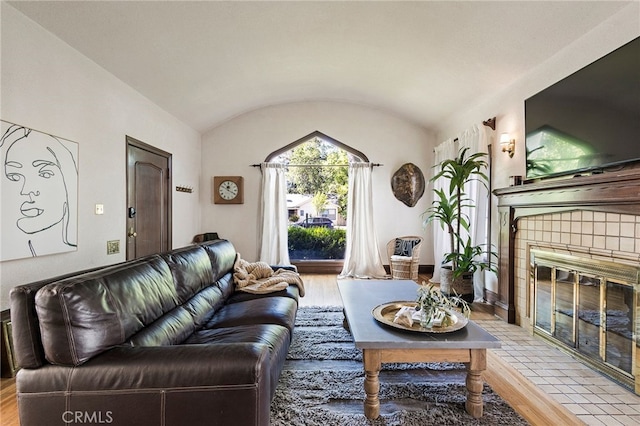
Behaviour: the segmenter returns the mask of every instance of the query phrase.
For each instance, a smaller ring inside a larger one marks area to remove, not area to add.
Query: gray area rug
[[[378,426],[405,425],[409,426],[440,425],[528,425],[523,419],[486,384],[483,391],[484,413],[482,419],[475,419],[468,415],[464,408],[466,396],[464,364],[455,363],[384,364],[380,376],[380,386],[381,416],[375,420],[367,420],[363,413],[364,387],[364,375],[361,352],[355,347],[350,335],[342,326],[343,318],[342,309],[338,307],[301,307],[298,312],[292,345],[271,406],[271,426],[305,425],[312,426],[352,426],[369,425]]]

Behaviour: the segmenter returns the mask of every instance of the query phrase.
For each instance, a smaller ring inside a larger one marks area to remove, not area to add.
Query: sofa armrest
[[[21,425],[26,426],[51,424],[51,420],[72,416],[69,408],[96,416],[114,424],[134,424],[140,426],[155,426],[162,424],[167,426],[225,424],[269,426],[270,392],[269,350],[265,344],[239,343],[224,344],[181,345],[158,347],[120,347],[112,349],[77,367],[47,365],[38,369],[23,369],[18,372],[17,387]]]
[[[155,347],[123,347],[112,350],[103,357],[99,357],[86,369],[75,369],[73,389],[110,389],[165,388],[253,384],[268,380],[269,350],[265,344],[241,343],[182,345]]]
[[[25,369],[22,376],[33,376],[26,380],[18,380],[18,391],[29,393],[35,392],[78,391],[100,391],[136,389],[162,389],[188,387],[254,384],[268,379],[268,358],[269,350],[266,345],[257,343],[230,343],[226,344],[206,344],[151,347],[120,347],[114,348],[92,359],[83,365],[72,369],[68,367],[50,365],[34,370]]]

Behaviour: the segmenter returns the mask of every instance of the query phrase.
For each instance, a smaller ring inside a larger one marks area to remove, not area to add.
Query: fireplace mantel
[[[518,220],[523,217],[572,210],[587,210],[636,215],[640,213],[640,168],[628,170],[583,176],[565,179],[533,183],[497,189],[492,192],[498,197],[498,209],[500,230],[499,237],[499,258],[498,299],[495,303],[495,314],[509,323],[516,323],[515,292],[515,239],[518,228]]]

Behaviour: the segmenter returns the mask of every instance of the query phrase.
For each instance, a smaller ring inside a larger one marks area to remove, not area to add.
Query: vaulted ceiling
[[[246,1],[10,1],[11,5],[170,113],[201,132],[248,111],[280,103],[316,100],[349,102],[378,108],[429,128],[459,109],[463,109],[504,88],[632,2],[600,1],[483,1],[361,2],[305,1],[296,2]]]

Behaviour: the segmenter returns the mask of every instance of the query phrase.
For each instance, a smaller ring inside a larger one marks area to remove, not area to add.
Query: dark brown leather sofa
[[[227,240],[216,240],[133,261],[77,273],[16,287],[11,292],[11,314],[16,357],[21,368],[16,377],[20,421],[22,426],[84,424],[136,425],[168,426],[177,425],[268,425],[270,404],[291,340],[299,295],[297,287],[266,295],[254,295],[234,291],[232,275],[236,249]]]

